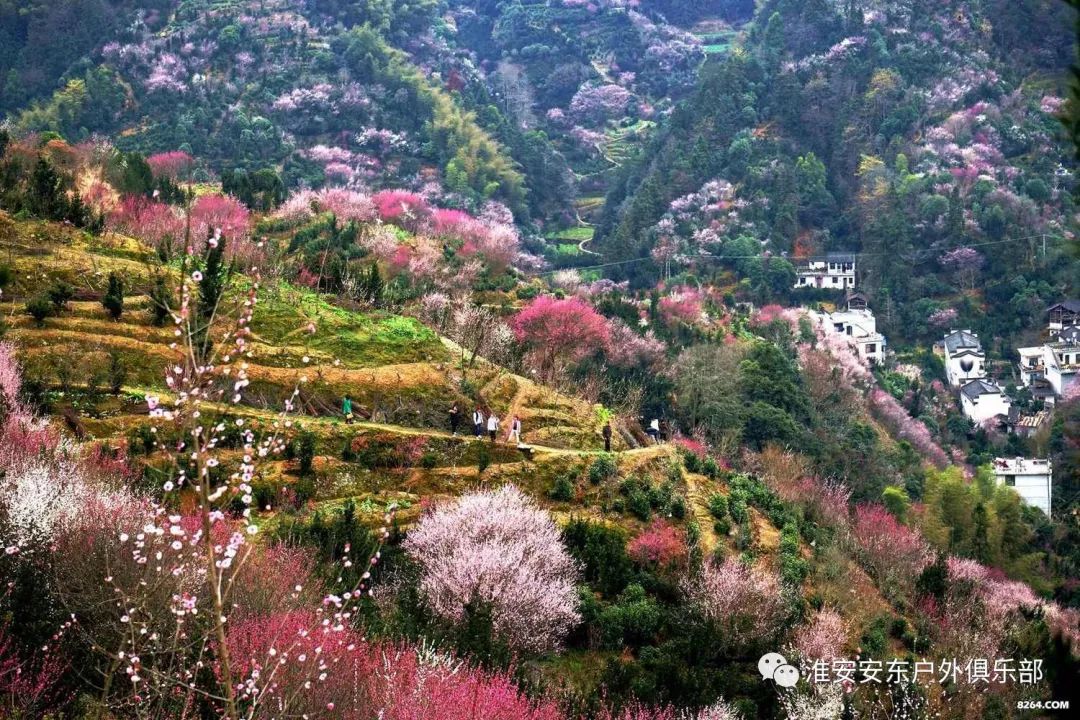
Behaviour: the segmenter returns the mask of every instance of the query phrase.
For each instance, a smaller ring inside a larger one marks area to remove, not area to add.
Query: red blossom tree
[[[900,523],[884,506],[877,504],[862,504],[856,507],[852,533],[858,554],[872,576],[884,585],[892,587],[898,584],[910,584],[932,560],[931,548],[918,532]]]
[[[578,361],[608,346],[611,335],[609,322],[583,300],[576,298],[558,299],[548,294],[535,299],[514,317],[512,326],[516,336],[529,350],[537,371],[543,379],[551,381],[567,362]]]
[[[186,152],[180,151],[170,151],[152,155],[146,158],[147,163],[150,167],[155,178],[167,178],[175,180],[186,176],[194,166],[194,158]]]
[[[685,533],[664,520],[659,518],[654,520],[650,527],[629,543],[627,550],[629,556],[638,563],[666,569],[685,565],[688,555]]]
[[[230,247],[234,248],[249,237],[251,230],[252,220],[248,209],[239,201],[231,196],[219,194],[211,194],[198,197],[191,207],[191,231],[193,241],[199,243],[218,232],[230,241]]]

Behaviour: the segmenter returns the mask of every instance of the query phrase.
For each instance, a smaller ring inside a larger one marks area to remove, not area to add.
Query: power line
[[[574,266],[553,270],[525,273],[527,276],[540,277],[565,270],[591,270],[630,264],[652,260],[652,257],[640,257],[621,261],[616,261],[588,266]],[[1041,233],[1032,235],[965,245],[963,247],[971,248],[984,247],[1041,238],[1045,244],[1048,233]],[[737,260],[746,259],[762,259],[763,255],[720,255],[704,253],[694,255],[687,255],[691,259]],[[896,255],[895,253],[885,252],[872,253],[860,251],[842,254],[858,258],[883,257]],[[792,259],[785,255],[773,255],[785,259]],[[1058,236],[1057,240],[1063,239]]]

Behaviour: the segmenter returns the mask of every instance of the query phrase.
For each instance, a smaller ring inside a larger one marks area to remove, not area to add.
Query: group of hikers
[[[472,413],[472,423],[473,435],[477,438],[484,437],[485,431],[491,442],[495,442],[502,425],[498,416],[489,409],[482,406],[477,406]],[[507,442],[513,442],[520,447],[523,445],[521,437],[522,429],[522,423],[519,415],[514,415],[510,423],[510,428],[507,438]],[[453,436],[457,436],[461,423],[462,411],[458,404],[454,403],[448,413],[451,432]]]
[[[477,438],[483,437],[486,432],[491,442],[495,442],[502,423],[498,416],[488,408],[477,405],[472,414],[473,435]],[[507,442],[514,442],[519,447],[524,447],[522,440],[522,421],[516,413],[511,420]],[[458,403],[454,403],[448,412],[450,429],[453,436],[457,437],[461,425],[462,413]],[[662,442],[660,421],[654,418],[645,430],[655,444]],[[601,432],[604,442],[604,452],[611,452],[613,430],[610,421],[606,421]],[[349,395],[344,395],[341,409],[347,423],[351,424],[354,419],[352,400]]]

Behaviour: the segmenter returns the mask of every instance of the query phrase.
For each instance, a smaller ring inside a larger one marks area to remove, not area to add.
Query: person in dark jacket
[[[452,407],[449,411],[449,418],[451,431],[453,436],[457,436],[458,428],[460,420],[460,411],[457,403],[454,403]]]
[[[602,434],[604,439],[604,448],[605,452],[610,452],[611,450],[612,429],[609,421],[604,423],[605,424],[602,430]]]

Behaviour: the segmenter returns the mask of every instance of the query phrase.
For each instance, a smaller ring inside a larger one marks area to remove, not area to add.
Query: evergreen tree
[[[124,282],[122,277],[116,272],[110,272],[108,279],[108,288],[102,299],[102,304],[113,320],[118,320],[122,315],[124,307]]]

